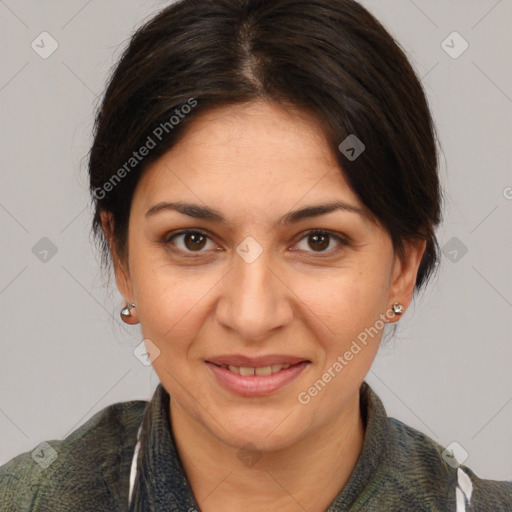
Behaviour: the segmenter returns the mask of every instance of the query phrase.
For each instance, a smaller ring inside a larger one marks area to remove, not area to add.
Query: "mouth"
[[[248,358],[244,356],[227,356],[212,358],[205,362],[216,378],[218,383],[224,388],[236,394],[244,396],[261,396],[268,395],[285,386],[296,378],[311,364],[311,360],[290,356],[277,355],[257,358]]]
[[[251,376],[255,375],[262,376],[267,376],[288,368],[293,365],[289,364],[272,364],[272,365],[257,367],[240,366],[228,365],[215,365],[217,366],[243,376]]]

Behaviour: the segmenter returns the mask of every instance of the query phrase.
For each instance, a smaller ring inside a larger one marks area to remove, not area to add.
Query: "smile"
[[[245,396],[263,396],[268,395],[282,388],[297,378],[312,362],[305,360],[301,360],[297,362],[279,363],[260,365],[251,366],[245,362],[243,366],[231,364],[218,364],[211,361],[206,361],[207,365],[215,377],[218,384],[225,389],[238,395]]]
[[[220,367],[228,370],[234,373],[244,376],[250,376],[254,375],[263,376],[267,376],[278,372],[283,369],[289,368],[292,365],[288,364],[283,365],[279,364],[275,364],[270,366],[256,367],[240,367],[232,365],[221,365]]]

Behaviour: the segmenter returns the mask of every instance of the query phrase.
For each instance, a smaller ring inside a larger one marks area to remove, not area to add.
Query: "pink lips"
[[[220,356],[208,359],[206,363],[221,385],[228,390],[237,394],[244,396],[262,396],[267,395],[281,388],[293,380],[308,366],[310,362],[304,359],[299,357],[280,355],[272,355],[260,357],[250,358],[240,355],[230,355],[228,356]],[[245,376],[235,373],[226,368],[222,368],[220,365],[255,368],[275,365],[277,364],[290,364],[289,368],[284,368],[276,372],[269,375],[256,375]]]

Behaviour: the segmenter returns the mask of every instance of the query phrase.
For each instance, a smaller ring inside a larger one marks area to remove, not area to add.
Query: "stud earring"
[[[394,303],[392,306],[393,312],[396,314],[402,314],[404,310],[404,306],[400,303]]]
[[[135,308],[135,304],[131,303],[129,303],[121,310],[120,314],[121,318],[125,323],[129,324],[133,324],[137,323],[137,321],[131,311],[131,310]]]

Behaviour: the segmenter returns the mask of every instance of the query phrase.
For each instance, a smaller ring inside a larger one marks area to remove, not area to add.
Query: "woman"
[[[403,52],[380,24],[353,0],[182,0],[166,8],[136,32],[113,73],[98,114],[89,163],[90,187],[95,209],[93,228],[102,246],[105,265],[112,263],[118,289],[127,302],[120,315],[127,324],[141,324],[147,358],[161,381],[151,401],[119,403],[105,408],[65,439],[42,446],[40,454],[22,453],[0,469],[0,510],[278,511],[503,511],[512,509],[512,483],[484,480],[452,458],[437,442],[386,414],[381,401],[364,380],[375,357],[386,325],[394,325],[432,274],[439,256],[435,230],[442,216],[434,128],[423,90]]]

